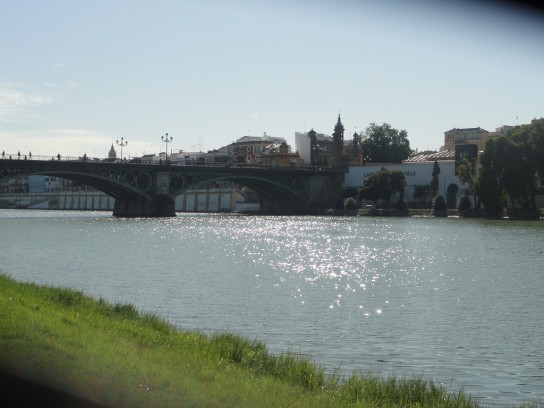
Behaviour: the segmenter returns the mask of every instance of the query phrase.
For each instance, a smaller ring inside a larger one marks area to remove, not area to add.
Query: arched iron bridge
[[[115,198],[114,216],[174,216],[174,198],[186,191],[220,181],[228,181],[251,188],[261,194],[263,212],[291,214],[316,213],[333,206],[338,196],[341,183],[338,173],[331,171],[311,171],[307,169],[282,168],[237,167],[158,165],[85,161],[39,160],[24,160],[2,159],[0,163],[0,183],[16,177],[35,175],[48,175],[76,181],[93,187]]]

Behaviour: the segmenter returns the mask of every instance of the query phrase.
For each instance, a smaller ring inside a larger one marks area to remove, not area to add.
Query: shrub
[[[398,211],[399,210],[403,211],[408,209],[408,206],[405,200],[403,199],[399,199],[396,204],[395,207]]]
[[[352,210],[357,208],[357,203],[356,199],[352,197],[349,197],[344,200],[344,208],[347,210]]]
[[[439,195],[438,195],[433,198],[432,207],[433,210],[438,211],[447,210],[447,205],[445,200],[443,196]]]
[[[463,195],[458,201],[457,205],[457,209],[460,211],[467,211],[471,210],[472,206],[471,200],[470,199],[468,195]]]

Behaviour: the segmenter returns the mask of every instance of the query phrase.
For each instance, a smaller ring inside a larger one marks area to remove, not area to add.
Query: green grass
[[[343,381],[337,373],[327,373],[308,358],[288,352],[277,355],[270,354],[263,343],[246,339],[231,333],[210,335],[188,331],[181,331],[154,315],[140,313],[130,304],[113,304],[85,296],[81,291],[18,282],[0,273],[0,363],[17,374],[101,403],[122,407],[258,407],[478,407],[477,403],[462,392],[452,393],[423,378],[401,379],[393,377],[382,379],[372,375],[354,375]]]

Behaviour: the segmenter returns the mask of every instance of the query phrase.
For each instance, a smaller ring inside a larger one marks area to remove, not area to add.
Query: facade
[[[264,135],[260,137],[252,136],[245,136],[232,143],[227,146],[227,154],[231,164],[238,165],[258,165],[260,161],[260,157],[267,147],[274,144],[280,144],[286,142],[284,138],[276,137],[272,137],[264,133]]]

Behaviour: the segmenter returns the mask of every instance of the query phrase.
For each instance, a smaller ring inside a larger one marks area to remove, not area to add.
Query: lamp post
[[[123,162],[123,147],[127,146],[128,145],[128,141],[124,141],[124,139],[125,138],[121,137],[121,141],[117,140],[116,139],[116,144],[121,147],[121,162]]]
[[[172,137],[168,137],[168,133],[167,132],[165,136],[161,136],[161,140],[166,144],[166,148],[165,163],[167,166],[168,162],[168,144],[170,141],[171,143],[173,139]]]

